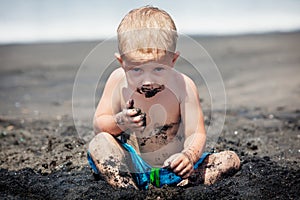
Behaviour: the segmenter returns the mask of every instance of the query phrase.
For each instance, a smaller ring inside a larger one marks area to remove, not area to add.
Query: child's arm
[[[200,104],[198,92],[197,88],[192,80],[186,77],[185,78],[186,90],[181,102],[181,114],[182,122],[185,128],[184,133],[185,137],[184,148],[182,152],[174,155],[169,158],[166,162],[170,162],[170,166],[173,170],[176,173],[186,179],[193,171],[193,167],[195,163],[199,160],[202,154],[205,147],[206,141],[206,134],[204,124],[203,115]]]
[[[107,132],[113,135],[118,135],[122,130],[117,125],[115,121],[114,114],[116,112],[119,110],[118,105],[120,106],[120,99],[119,90],[118,92],[119,85],[124,75],[123,74],[121,69],[118,69],[113,72],[112,73],[107,81],[100,100],[97,107],[96,111],[94,115],[93,125],[94,127],[94,131],[97,135],[100,132]]]
[[[106,84],[100,101],[97,107],[94,117],[94,130],[96,134],[100,132],[106,132],[116,136],[120,135],[123,131],[128,129],[133,130],[143,130],[144,126],[144,119],[145,117],[143,113],[138,109],[133,108],[134,101],[130,100],[127,103],[126,108],[122,109],[121,110],[120,103],[121,98],[120,93],[120,88],[121,82],[125,75],[124,74],[122,69],[116,69],[111,75],[108,80]]]

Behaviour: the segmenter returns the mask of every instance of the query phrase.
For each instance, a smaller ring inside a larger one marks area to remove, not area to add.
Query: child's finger
[[[137,123],[142,122],[144,119],[144,115],[142,114],[139,115],[131,118],[131,120],[132,122]]]
[[[140,114],[141,112],[142,111],[138,108],[133,108],[135,109],[128,109],[126,113],[127,116],[132,117]]]
[[[179,176],[184,176],[185,175],[191,171],[193,167],[189,164],[185,165],[178,173]]]
[[[179,173],[186,167],[186,163],[185,165],[184,161],[180,162],[173,170],[175,173]]]
[[[145,124],[143,119],[142,121],[138,123],[138,126],[141,127],[145,127]]]
[[[188,178],[193,172],[194,171],[193,168],[189,170],[181,177],[184,179]]]
[[[163,165],[162,168],[166,168],[170,169],[171,161],[167,160],[166,160]]]
[[[131,122],[135,123],[136,125],[138,123],[142,120],[140,116],[141,115],[137,116],[131,118]]]
[[[176,157],[178,158],[174,160],[171,164],[171,168],[173,168],[173,170],[175,173],[179,173],[188,166],[189,166],[189,160],[183,155],[178,157]]]
[[[143,123],[141,122],[137,123],[133,123],[133,121],[130,126],[130,129],[133,131],[144,131],[145,127],[146,126],[142,126]]]
[[[131,126],[130,124],[131,128],[136,129],[141,129],[139,128],[144,127],[143,124],[142,120],[141,122],[131,122]]]
[[[176,160],[178,157],[179,155],[180,157],[180,153],[177,153],[172,155],[164,161],[164,166],[166,167],[170,167],[168,168],[173,169],[171,165],[175,159]]]
[[[185,178],[189,177],[193,170],[193,166],[188,163],[185,163],[183,162],[173,171],[183,178]],[[180,171],[177,171],[178,170]]]
[[[171,162],[170,167],[173,169],[177,168],[177,166],[181,163],[182,159],[182,158],[183,157],[179,156]]]
[[[129,109],[133,109],[134,107],[134,100],[133,99],[129,99],[126,103],[126,108]]]

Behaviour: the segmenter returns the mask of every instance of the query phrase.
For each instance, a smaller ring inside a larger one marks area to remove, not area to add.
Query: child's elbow
[[[101,132],[101,128],[100,127],[98,118],[95,116],[93,120],[93,130],[95,134],[96,135]]]

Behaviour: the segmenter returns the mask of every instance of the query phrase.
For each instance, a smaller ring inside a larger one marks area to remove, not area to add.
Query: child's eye
[[[158,67],[154,69],[154,71],[159,72],[164,70],[164,68],[162,67]]]
[[[131,70],[135,72],[141,72],[141,69],[139,68],[132,68]]]

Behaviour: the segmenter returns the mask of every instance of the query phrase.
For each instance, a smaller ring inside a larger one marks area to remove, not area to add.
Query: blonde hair
[[[119,47],[119,51],[121,55],[134,53],[144,57],[152,57],[156,58],[166,54],[166,52],[174,52],[176,48],[177,36],[177,32],[175,24],[170,15],[166,12],[158,8],[149,6],[145,6],[131,11],[123,18],[117,30],[118,36]]]

